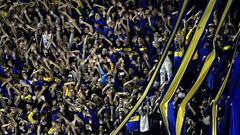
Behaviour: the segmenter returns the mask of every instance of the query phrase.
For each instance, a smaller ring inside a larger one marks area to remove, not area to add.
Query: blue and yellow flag
[[[235,84],[233,89],[234,93],[230,98],[231,100],[232,98],[231,108],[230,113],[231,111],[230,118],[230,130],[229,134],[232,135],[236,135],[240,134],[240,102],[240,96],[239,98],[240,92],[240,53],[238,53],[236,58],[235,61],[232,72],[231,84]]]
[[[231,63],[228,69],[228,71],[224,78],[224,80],[217,94],[212,103],[212,135],[217,135],[217,121],[218,113],[217,115],[218,111],[218,105],[217,107],[218,102],[220,99],[225,88],[225,87],[227,84],[232,68],[233,64],[234,64],[234,60],[237,54],[237,47],[235,47],[235,49]],[[236,44],[238,44],[239,39],[238,41],[237,39]]]
[[[181,133],[184,120],[186,111],[186,107],[188,103],[194,95],[201,85],[206,77],[211,67],[216,56],[215,45],[215,41],[219,31],[222,25],[228,11],[230,7],[230,5],[228,4],[225,9],[223,13],[223,15],[219,23],[216,31],[214,37],[213,47],[213,51],[209,54],[205,60],[204,64],[199,75],[197,79],[192,87],[189,92],[183,100],[181,104],[180,105],[177,116],[176,129],[176,135],[180,135]],[[231,3],[231,1],[228,2]]]
[[[170,118],[175,117],[171,115],[174,113],[169,111],[169,105],[171,106],[174,104],[169,104],[170,99],[171,100],[184,74],[191,59],[192,58],[196,48],[199,43],[199,39],[200,41],[204,35],[205,27],[208,26],[209,21],[210,21],[215,10],[216,5],[217,7],[218,1],[216,0],[210,0],[206,8],[200,21],[194,34],[188,48],[186,52],[179,68],[169,87],[160,104],[160,109],[163,120],[169,134],[175,134],[175,128],[174,121],[170,121],[169,123],[169,114],[171,114]],[[174,108],[172,107],[170,107],[170,108]],[[170,130],[171,128],[171,132]]]
[[[227,92],[228,97],[226,101],[225,107],[224,118],[223,133],[225,134],[229,134],[229,130],[230,128],[231,132],[236,132],[234,131],[233,131],[236,126],[233,126],[236,124],[234,118],[235,115],[231,114],[235,109],[235,106],[239,104],[235,102],[238,101],[239,103],[239,99],[235,100],[236,96],[234,95],[239,95],[240,81],[240,54],[238,53],[237,57],[236,57],[234,65],[232,70],[231,77],[231,81],[229,85],[229,89],[228,94]],[[231,119],[231,124],[230,122]],[[238,126],[240,126],[239,124]],[[236,103],[233,103],[234,102]]]

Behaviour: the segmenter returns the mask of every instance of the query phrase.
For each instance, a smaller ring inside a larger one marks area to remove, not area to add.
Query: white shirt
[[[149,131],[149,123],[148,114],[149,116],[148,112],[144,113],[142,111],[140,107],[138,111],[138,112],[140,116],[140,132],[144,132]]]
[[[210,116],[208,114],[207,116],[202,118],[204,119],[202,120],[205,125],[210,125]]]
[[[42,35],[43,44],[46,45],[47,45],[48,41],[49,40],[51,35],[49,33],[48,35],[44,34],[45,35]]]
[[[172,63],[169,57],[167,55],[162,66],[160,70],[160,83],[162,86],[165,81],[168,81],[171,79],[172,75]],[[167,80],[166,79],[166,73],[167,75]]]
[[[148,114],[147,113],[144,115],[140,115],[140,132],[144,132],[149,131],[149,127]]]

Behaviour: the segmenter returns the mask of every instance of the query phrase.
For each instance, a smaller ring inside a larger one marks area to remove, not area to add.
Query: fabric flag
[[[176,122],[169,122],[168,116],[169,114],[168,110],[169,111],[168,106],[173,104],[169,104],[169,102],[172,98],[182,78],[191,59],[194,53],[196,48],[199,43],[199,40],[201,40],[204,34],[203,35],[206,26],[208,26],[208,24],[210,21],[212,17],[218,2],[217,0],[210,0],[207,6],[199,23],[191,41],[187,50],[180,66],[177,72],[163,98],[161,103],[160,104],[160,109],[163,120],[169,134],[174,134],[175,134],[174,131],[171,133],[170,128],[172,131],[172,129],[175,130],[175,125],[169,125],[169,123],[171,124]],[[171,116],[169,117],[173,117],[175,116]]]
[[[234,86],[236,86],[234,91],[234,95],[231,108],[231,113],[230,117],[231,115],[230,124],[230,133],[228,134],[233,135],[239,135],[240,133],[240,127],[239,129],[240,125],[240,96],[239,98],[240,92],[240,53],[238,53],[237,57],[236,57],[233,69],[233,73],[237,73],[238,76],[234,75],[233,74],[234,78],[233,77],[231,81],[235,84],[237,84]]]
[[[230,135],[239,135],[240,133],[240,127],[239,129],[240,125],[240,100],[239,98],[235,98],[237,99],[234,99],[232,103],[231,114],[230,130]],[[238,94],[239,97],[240,91],[240,87],[239,87],[235,90],[237,91],[236,94]]]
[[[182,126],[185,118],[186,108],[187,104],[191,99],[201,85],[207,74],[216,56],[216,53],[214,49],[207,57],[205,61],[201,71],[198,78],[197,79],[193,86],[190,90],[189,92],[183,100],[181,104],[180,105],[177,116],[176,127],[176,135],[180,135],[182,130]]]
[[[217,135],[217,116],[218,108],[217,104],[221,97],[226,85],[231,72],[232,66],[234,62],[234,59],[237,53],[237,49],[235,47],[235,49],[232,60],[227,73],[221,86],[217,94],[212,103],[212,135]],[[236,42],[237,45],[238,41],[238,39]]]
[[[217,28],[216,33],[215,31],[213,46],[213,51],[208,55],[206,59],[199,75],[196,81],[193,86],[190,90],[189,92],[183,100],[181,104],[180,105],[177,116],[176,129],[176,134],[179,135],[181,134],[182,128],[183,123],[185,118],[186,107],[188,103],[194,95],[203,82],[207,75],[211,66],[212,66],[214,59],[216,58],[215,43],[216,38],[221,27],[226,16],[228,11],[231,4],[231,1],[229,1],[230,5],[228,4],[225,9],[222,16]],[[184,129],[183,131],[185,132]]]
[[[238,53],[237,57],[236,57],[234,65],[232,70],[231,77],[231,81],[229,86],[228,97],[226,100],[225,107],[224,118],[224,122],[223,133],[225,134],[229,133],[230,125],[230,111],[229,111],[231,108],[230,104],[231,104],[234,98],[235,93],[237,89],[238,88],[239,88],[238,84],[240,83],[240,70],[239,72],[240,66],[240,56],[239,56],[240,54]]]

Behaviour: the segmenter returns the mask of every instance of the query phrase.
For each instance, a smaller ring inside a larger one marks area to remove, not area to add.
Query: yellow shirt
[[[55,79],[51,77],[44,77],[43,80],[49,82]]]

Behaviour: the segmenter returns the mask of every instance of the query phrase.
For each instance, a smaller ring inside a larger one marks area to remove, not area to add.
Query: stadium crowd
[[[152,75],[157,63],[168,40],[177,17],[181,2],[170,0],[108,0],[31,0],[0,0],[0,110],[1,134],[67,134],[82,135],[89,134],[101,135],[110,134],[122,121],[141,96]],[[188,9],[188,16],[184,18],[157,77],[145,101],[119,134],[164,134],[164,128],[159,109],[159,100],[163,90],[177,70],[192,34],[202,13],[203,8],[200,4]],[[188,134],[206,134],[210,124],[210,117],[209,106],[211,102],[211,97],[215,94],[219,81],[213,77],[222,76],[232,56],[232,47],[234,37],[237,30],[230,20],[224,24],[224,30],[218,40],[219,61],[223,63],[221,71],[216,64],[204,85],[188,106],[190,110],[186,119],[186,126]],[[212,48],[212,40],[219,16],[216,12],[213,20],[210,24],[206,36],[208,37],[203,49],[195,53],[188,71],[184,78],[174,98],[174,103],[176,108],[185,96],[191,85],[200,64]]]

